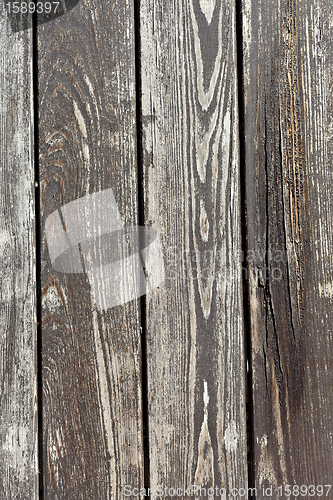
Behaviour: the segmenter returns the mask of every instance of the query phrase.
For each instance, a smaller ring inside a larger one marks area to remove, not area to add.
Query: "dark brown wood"
[[[32,62],[32,35],[31,31],[20,34],[12,32],[7,14],[1,3],[0,18],[0,498],[8,500],[38,499],[37,418],[37,347],[36,301],[35,200],[33,140]]]
[[[150,485],[153,491],[160,485],[170,488],[197,486],[212,488],[225,488],[229,496],[233,488],[247,488],[245,409],[245,361],[244,357],[240,241],[240,203],[235,18],[235,7],[232,1],[184,1],[175,2],[142,0],[140,13],[145,224],[159,230],[165,258],[165,282],[148,295],[146,312],[150,465]]]
[[[101,312],[97,310],[86,275],[59,273],[52,267],[45,236],[45,221],[49,214],[66,204],[84,196],[112,188],[124,225],[137,225],[137,195],[133,2],[107,1],[90,3],[82,1],[63,17],[38,27],[41,208],[42,224],[42,302],[44,482],[46,499],[108,499],[123,498],[123,488],[128,484],[143,485],[142,419],[141,408],[141,346],[138,300]],[[95,221],[93,216],[87,223],[93,228]]]
[[[333,460],[332,323],[333,318],[332,215],[332,170],[331,166],[333,109],[331,105],[333,20],[330,7],[324,0],[275,2],[268,0],[244,0],[243,9],[245,128],[246,190],[249,303],[251,320],[255,478],[258,500],[264,497],[262,487],[273,487],[273,498],[280,498],[277,487],[289,485],[329,485],[332,481]],[[333,499],[333,492],[324,487],[324,497]],[[311,497],[312,488],[305,496]]]

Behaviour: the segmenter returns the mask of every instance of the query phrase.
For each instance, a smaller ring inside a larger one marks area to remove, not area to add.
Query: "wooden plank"
[[[333,58],[333,17],[328,3],[322,0],[276,2],[269,0],[245,0],[243,12],[246,182],[246,199],[248,234],[249,300],[251,319],[255,480],[259,498],[263,497],[262,487],[273,487],[273,498],[280,498],[277,487],[288,485],[329,485],[332,481],[333,460],[332,325],[333,316],[332,215],[332,179],[330,155],[333,147],[332,134],[333,107],[331,101]],[[328,488],[324,489],[323,497],[332,498],[332,491],[326,496]],[[313,488],[307,492],[303,487],[307,499],[313,494]]]
[[[124,225],[137,224],[137,198],[135,92],[133,1],[108,0],[101,2],[81,1],[61,18],[38,27],[39,70],[40,162],[42,233],[42,314],[44,486],[46,499],[122,499],[125,484],[143,484],[143,462],[141,400],[141,345],[138,300],[99,313],[86,275],[60,273],[52,267],[45,237],[45,220],[52,212],[81,197],[112,188]],[[96,203],[96,211],[87,222],[87,227],[95,227],[100,207]]]
[[[35,231],[35,203],[33,139],[32,60],[32,30],[21,33],[13,33],[5,9],[1,8],[0,17],[0,169],[0,377],[1,384],[0,421],[0,497],[4,499],[37,499],[38,491],[37,426],[37,336],[36,311]]]
[[[233,488],[247,488],[245,408],[245,384],[241,274],[240,201],[238,127],[235,32],[235,7],[233,1],[202,2],[186,1],[142,0],[140,9],[142,74],[142,109],[145,224],[154,227],[159,231],[165,257],[165,281],[159,288],[148,294],[146,312],[150,465],[150,485],[155,499],[158,484],[170,488],[197,486],[208,488],[225,488],[229,496]]]

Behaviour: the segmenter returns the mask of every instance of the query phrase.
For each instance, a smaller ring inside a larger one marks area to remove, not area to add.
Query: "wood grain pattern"
[[[299,2],[295,1],[245,0],[243,12],[246,181],[246,194],[249,265],[249,302],[251,318],[255,477],[259,500],[263,498],[262,487],[273,486],[273,498],[279,498],[277,488],[281,485],[323,485],[332,483],[333,457],[332,328],[333,310],[332,223],[332,169],[331,165],[333,108],[331,104],[333,19],[329,4],[322,0]],[[332,490],[326,498],[333,498]]]
[[[145,210],[145,224],[154,226],[159,232],[165,256],[166,278],[164,284],[147,296],[147,347],[150,459],[150,485],[155,499],[157,485],[188,488],[193,485],[209,488],[225,488],[229,495],[233,487],[247,487],[245,408],[245,370],[241,278],[238,124],[235,40],[235,7],[232,1],[186,1],[143,0],[140,9],[143,151]]]
[[[9,21],[1,7],[0,16],[0,173],[0,384],[0,497],[7,500],[37,499],[38,491],[37,428],[37,347],[35,248],[35,202],[33,147],[32,56],[32,31],[22,34],[12,33]]]
[[[126,484],[143,484],[141,392],[141,341],[137,300],[101,313],[97,311],[86,275],[62,274],[52,268],[45,238],[45,220],[50,213],[67,203],[89,194],[112,187],[124,225],[137,225],[137,188],[135,122],[135,88],[133,2],[129,1],[81,1],[69,13],[38,28],[41,204],[42,221],[43,403],[44,477],[46,499],[119,499]]]

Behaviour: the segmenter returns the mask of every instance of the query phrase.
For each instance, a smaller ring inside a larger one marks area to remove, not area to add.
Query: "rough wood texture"
[[[233,1],[185,1],[143,0],[141,4],[140,17],[142,80],[142,107],[145,223],[159,230],[165,256],[166,281],[147,297],[147,342],[150,461],[150,485],[153,491],[161,484],[169,488],[195,485],[207,488],[225,488],[230,495],[232,488],[247,487],[243,326],[241,281],[238,123],[235,41],[235,10]]]
[[[13,35],[8,18],[1,7],[0,14],[0,165],[0,384],[0,497],[7,500],[37,499],[38,491],[37,434],[37,353],[36,349],[37,333],[36,317],[35,236],[33,142],[32,71],[32,31]]]
[[[332,483],[333,457],[332,453],[333,439],[333,367],[332,328],[333,316],[332,215],[332,172],[331,159],[333,144],[333,110],[331,99],[333,80],[332,64],[333,19],[329,3],[323,0],[301,1],[245,0],[243,14],[246,179],[246,196],[248,235],[249,297],[251,320],[255,454],[255,478],[259,499],[263,498],[262,487],[273,486],[273,498],[279,498],[277,488],[281,485],[323,485]],[[327,498],[333,498],[332,490]]]
[[[38,28],[39,68],[40,162],[42,231],[42,302],[44,478],[46,499],[122,499],[124,485],[143,484],[141,389],[140,375],[141,345],[138,301],[98,313],[85,275],[57,273],[52,267],[45,239],[45,221],[48,215],[65,204],[88,194],[112,188],[124,225],[137,224],[137,192],[135,114],[134,31],[132,1],[114,0],[91,2],[81,0],[72,10],[60,18]]]

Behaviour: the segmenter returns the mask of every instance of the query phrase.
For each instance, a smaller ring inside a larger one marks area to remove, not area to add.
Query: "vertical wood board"
[[[45,222],[50,213],[80,198],[112,188],[124,225],[137,225],[137,192],[133,2],[129,1],[81,2],[61,17],[38,28],[39,70],[40,169],[41,187],[42,247],[43,419],[45,499],[122,499],[125,484],[143,484],[141,389],[141,345],[138,300],[103,311],[98,311],[86,274],[71,274],[58,272],[52,267],[45,234]],[[95,214],[86,223],[89,228],[97,224],[101,207],[96,203]]]
[[[37,331],[36,308],[35,233],[35,199],[34,176],[33,131],[32,52],[32,31],[13,33],[5,9],[1,9],[0,16],[0,216],[0,403],[0,497],[9,500],[37,499],[38,491],[37,422],[38,415],[37,400]]]
[[[332,168],[331,164],[333,109],[331,102],[333,60],[332,56],[333,20],[329,4],[322,0],[299,2],[295,1],[245,0],[243,7],[246,191],[249,279],[249,302],[251,321],[255,480],[259,499],[263,498],[262,487],[273,486],[273,498],[280,498],[277,488],[289,485],[329,485],[332,481],[333,460],[332,455],[333,436],[332,349],[333,274],[332,259]],[[324,487],[323,497],[333,498],[333,492]],[[312,489],[305,494],[311,497]]]
[[[159,288],[148,294],[146,308],[150,473],[151,498],[156,499],[158,484],[168,488],[199,487],[226,489],[229,495],[234,487],[247,487],[246,429],[245,424],[245,379],[241,271],[240,196],[237,92],[235,14],[235,4],[231,1],[202,2],[190,1],[169,2],[144,0],[140,4],[143,157],[145,209],[145,224],[159,231],[165,258],[165,281]]]

